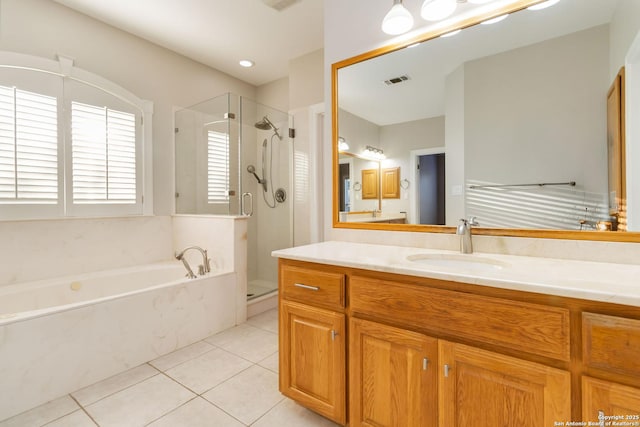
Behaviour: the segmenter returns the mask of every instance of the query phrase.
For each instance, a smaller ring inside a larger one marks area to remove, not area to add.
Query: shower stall
[[[271,257],[272,250],[293,246],[293,211],[292,194],[294,186],[293,179],[293,142],[289,130],[293,128],[292,118],[286,113],[240,96],[228,93],[177,111],[175,115],[175,165],[176,183],[175,206],[177,214],[230,215],[248,216],[247,255],[247,300],[255,300],[277,290],[277,260]]]

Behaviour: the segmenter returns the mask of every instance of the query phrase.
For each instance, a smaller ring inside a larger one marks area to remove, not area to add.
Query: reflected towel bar
[[[552,183],[543,183],[521,184],[507,184],[485,185],[473,185],[469,186],[469,189],[492,188],[509,187],[519,187],[538,186],[542,187],[543,186],[575,186],[577,182],[573,181],[568,182]]]

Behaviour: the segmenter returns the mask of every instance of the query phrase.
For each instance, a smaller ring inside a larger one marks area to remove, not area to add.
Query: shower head
[[[269,120],[267,116],[264,116],[260,121],[256,122],[254,126],[258,129],[263,130],[273,130],[275,134],[279,139],[280,140],[282,140],[282,138],[278,132],[278,128],[276,128],[274,124]]]

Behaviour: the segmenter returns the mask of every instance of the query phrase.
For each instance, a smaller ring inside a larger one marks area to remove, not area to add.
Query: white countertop
[[[640,307],[640,265],[620,264],[483,253],[465,255],[452,251],[346,242],[331,241],[275,251],[271,254],[275,257],[377,271],[446,280],[523,291],[628,305]],[[433,265],[410,261],[406,258],[417,255],[441,257],[445,259],[480,261],[482,265]],[[492,264],[499,265],[495,268],[487,267]]]

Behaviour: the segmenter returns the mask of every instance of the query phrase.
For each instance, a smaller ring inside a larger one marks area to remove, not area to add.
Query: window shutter
[[[25,204],[56,204],[58,199],[58,141],[57,118],[57,102],[56,98],[22,90],[12,87],[0,86],[0,203]]]
[[[73,202],[79,204],[136,204],[136,119],[134,114],[72,101],[72,160]]]
[[[228,135],[224,133],[212,131],[207,131],[208,147],[207,161],[208,175],[208,190],[207,197],[208,203],[227,203],[229,200],[229,142]]]

